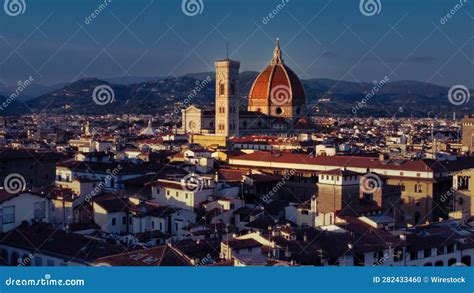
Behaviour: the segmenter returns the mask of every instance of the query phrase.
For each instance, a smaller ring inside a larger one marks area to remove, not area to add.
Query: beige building
[[[240,62],[227,59],[215,62],[216,70],[216,92],[215,111],[216,115],[215,130],[216,135],[228,137],[231,136],[239,136],[239,107],[238,86]]]
[[[450,211],[454,212],[456,211],[460,211],[467,215],[472,215],[474,210],[474,202],[472,199],[474,196],[474,168],[469,168],[471,169],[464,170],[457,173],[453,176],[453,192],[446,193],[441,199],[450,203]]]
[[[466,116],[462,121],[462,144],[470,154],[474,154],[474,117],[472,116]]]

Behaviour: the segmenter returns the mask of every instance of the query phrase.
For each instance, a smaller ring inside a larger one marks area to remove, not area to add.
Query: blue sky
[[[280,37],[286,63],[302,78],[325,78],[364,81],[380,80],[387,76],[392,80],[417,80],[449,86],[459,83],[474,88],[474,24],[474,1],[467,0],[443,25],[440,19],[453,9],[460,0],[379,0],[381,4],[379,14],[364,17],[359,8],[360,0],[289,0],[279,12],[268,22],[262,19],[274,11],[283,0],[203,0],[202,13],[195,16],[187,16],[182,12],[182,0],[111,0],[98,16],[87,24],[85,18],[95,11],[105,0],[25,0],[27,10],[19,16],[9,16],[0,9],[0,83],[14,84],[31,76],[40,84],[66,82],[85,77],[150,76],[180,75],[213,70],[213,60],[225,57],[227,41],[232,58],[241,61],[241,70],[261,70],[270,61],[275,38]]]

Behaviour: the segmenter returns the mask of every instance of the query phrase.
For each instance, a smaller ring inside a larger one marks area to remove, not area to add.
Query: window
[[[115,226],[116,224],[116,218],[114,218],[116,217],[112,218],[112,226]]]
[[[170,191],[168,190],[167,189],[166,194],[169,196],[170,195]]]
[[[468,176],[458,176],[457,185],[457,190],[469,190],[469,181],[470,177]]]
[[[19,259],[20,257],[18,252],[12,252],[11,257],[11,262],[10,262],[11,264],[16,266],[17,265],[19,264]]]
[[[453,253],[454,251],[454,247],[455,249],[454,244],[450,244],[448,245],[447,246],[447,253]]]
[[[423,192],[422,187],[422,185],[420,184],[415,184],[414,189],[416,194],[417,193],[421,193]]]
[[[46,216],[46,206],[44,201],[40,202],[36,202],[34,205],[34,218],[37,219],[44,219]]]
[[[0,257],[2,261],[6,264],[8,263],[8,257],[9,255],[7,250],[5,249],[0,249]]]
[[[402,184],[399,186],[401,187],[401,191],[404,192],[405,190],[405,186],[406,185]]]
[[[230,89],[231,95],[234,95],[235,93],[235,85],[232,83],[231,82]]]
[[[155,222],[153,221],[151,221],[151,227],[153,231],[155,227]]]
[[[444,253],[444,246],[440,246],[442,247],[438,247],[437,250],[437,255],[443,255]]]
[[[431,256],[432,252],[431,253],[431,248],[426,248],[428,249],[424,249],[424,257],[426,258]]]
[[[373,194],[369,193],[365,193],[364,191],[363,195],[364,199],[368,201],[373,201]]]
[[[418,251],[413,251],[411,252],[410,253],[410,258],[411,260],[415,260],[418,259]]]
[[[309,214],[308,210],[302,210],[302,214],[304,215],[308,215]]]
[[[220,83],[219,88],[219,93],[220,95],[224,95],[225,89],[225,87],[223,83]]]
[[[34,257],[35,265],[36,266],[42,266],[42,258],[36,256]]]
[[[4,207],[2,213],[3,211],[2,218],[3,224],[15,223],[15,206],[7,206],[9,207]]]
[[[125,215],[122,219],[122,224],[126,225],[125,224],[127,223]]]

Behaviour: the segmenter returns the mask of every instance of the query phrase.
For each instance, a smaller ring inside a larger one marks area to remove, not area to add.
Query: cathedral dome
[[[300,115],[303,110],[306,98],[303,86],[299,78],[283,61],[279,41],[277,40],[271,64],[267,67],[258,75],[251,88],[248,99],[248,110],[254,112],[260,112],[270,116],[289,118],[293,118]]]

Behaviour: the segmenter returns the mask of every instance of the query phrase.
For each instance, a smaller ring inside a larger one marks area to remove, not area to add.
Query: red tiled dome
[[[272,63],[261,72],[257,77],[252,86],[248,96],[249,108],[250,111],[258,111],[261,107],[263,112],[268,112],[263,109],[265,108],[278,107],[295,107],[304,106],[306,98],[303,86],[297,75],[287,66],[283,62],[281,55],[281,51],[278,41],[274,53]],[[282,95],[282,99],[275,98],[278,94],[279,91]]]

